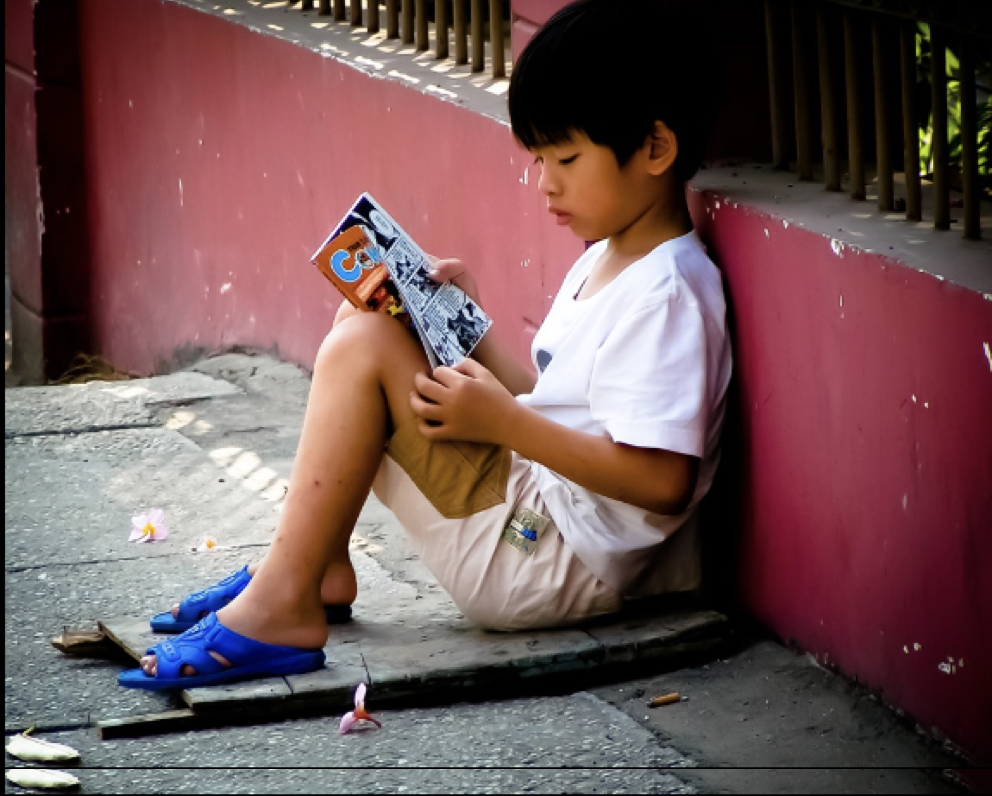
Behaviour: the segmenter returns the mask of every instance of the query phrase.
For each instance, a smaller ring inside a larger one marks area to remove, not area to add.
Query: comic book
[[[491,320],[473,300],[454,284],[434,282],[428,274],[430,263],[426,254],[368,193],[363,193],[311,259],[321,272],[355,306],[366,311],[387,312],[414,329],[420,338],[432,367],[442,365],[453,366],[469,355],[492,324]]]

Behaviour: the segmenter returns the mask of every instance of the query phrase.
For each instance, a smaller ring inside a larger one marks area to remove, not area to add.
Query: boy
[[[251,677],[309,671],[323,666],[329,609],[345,613],[358,594],[347,541],[370,488],[398,515],[423,560],[465,615],[486,628],[505,630],[563,626],[619,610],[624,599],[696,588],[700,577],[694,541],[695,508],[712,483],[731,361],[720,276],[693,232],[683,188],[701,159],[712,98],[699,78],[690,31],[651,1],[585,0],[562,9],[534,36],[514,68],[509,97],[513,133],[541,167],[539,186],[556,221],[593,244],[572,267],[533,346],[533,367],[515,361],[490,331],[468,361],[428,374],[423,352],[404,328],[387,317],[343,308],[317,356],[310,397],[285,508],[271,548],[258,568],[242,571],[152,620],[162,630],[190,630],[149,650],[140,669],[120,675],[122,685],[150,689],[192,687]],[[436,260],[434,278],[454,281],[478,300],[476,284],[459,260]],[[366,358],[370,337],[379,356]]]

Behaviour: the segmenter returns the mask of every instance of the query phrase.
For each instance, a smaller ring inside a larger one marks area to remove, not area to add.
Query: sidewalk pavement
[[[35,725],[38,732],[88,732],[105,740],[210,729],[233,738],[246,726],[344,713],[358,682],[368,682],[376,705],[410,714],[459,703],[514,698],[532,700],[522,711],[554,721],[553,699],[585,688],[604,712],[627,714],[627,749],[639,748],[645,729],[666,746],[633,760],[620,756],[607,764],[627,768],[676,766],[694,771],[649,787],[666,791],[779,792],[825,788],[833,792],[960,792],[946,774],[962,763],[910,728],[866,693],[768,639],[755,639],[720,613],[686,600],[658,602],[646,610],[579,629],[519,634],[487,633],[471,627],[417,559],[391,514],[371,496],[351,541],[360,589],[353,622],[332,630],[326,670],[313,674],[184,691],[177,697],[120,689],[114,678],[128,660],[99,661],[60,655],[49,642],[64,627],[102,628],[134,657],[152,641],[146,617],[261,555],[271,536],[283,501],[310,383],[296,367],[264,357],[231,354],[202,361],[192,369],[165,377],[5,390],[5,629],[6,673],[5,724],[8,734]],[[141,545],[126,542],[133,515],[164,508],[171,535],[165,540]],[[671,689],[689,697],[670,708],[645,709],[646,698]],[[553,745],[546,766],[582,767],[585,759]],[[503,780],[501,787],[527,789],[525,781]],[[217,543],[211,551],[195,551],[209,536]],[[466,759],[463,765],[493,765]]]

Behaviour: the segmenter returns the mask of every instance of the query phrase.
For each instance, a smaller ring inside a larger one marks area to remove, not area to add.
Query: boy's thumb
[[[437,258],[432,261],[429,271],[429,275],[434,279],[438,281],[450,281],[460,275],[464,270],[459,259],[445,259]]]

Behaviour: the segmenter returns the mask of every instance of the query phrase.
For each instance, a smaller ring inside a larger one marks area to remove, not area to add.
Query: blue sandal
[[[140,669],[125,671],[118,676],[118,684],[124,687],[155,691],[190,688],[222,684],[250,678],[298,674],[314,671],[324,667],[325,655],[322,649],[310,650],[269,644],[253,640],[232,631],[220,624],[215,613],[211,613],[180,636],[163,642],[149,649],[146,654],[154,654],[157,659],[157,674],[153,678]],[[196,675],[183,676],[181,672],[185,665],[193,666]],[[231,665],[226,665],[211,655],[211,651],[223,656]]]
[[[153,616],[150,621],[151,630],[161,633],[181,633],[187,631],[207,615],[224,607],[242,592],[252,578],[247,566],[223,579],[213,586],[191,594],[180,604],[177,616],[173,616],[171,610]],[[339,624],[349,621],[352,617],[351,605],[325,605],[325,614],[328,624]]]

